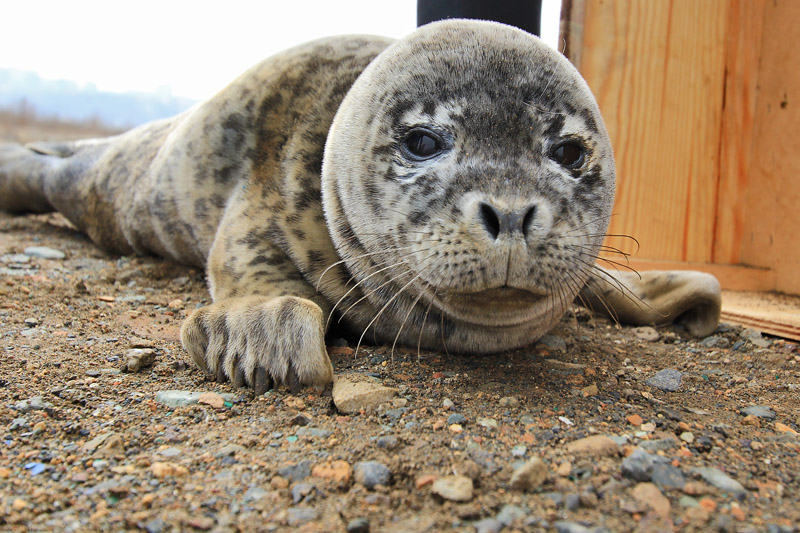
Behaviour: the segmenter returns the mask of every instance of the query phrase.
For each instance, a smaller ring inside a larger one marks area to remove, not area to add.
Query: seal
[[[611,213],[615,187],[614,155],[599,109],[586,83],[564,57],[524,31],[492,22],[453,20],[426,25],[400,41],[362,36],[328,38],[297,47],[263,61],[206,102],[171,119],[154,122],[109,139],[3,147],[0,151],[0,208],[12,211],[60,211],[101,247],[122,254],[154,254],[206,268],[213,303],[191,314],[181,326],[181,340],[198,367],[236,385],[253,387],[258,395],[274,385],[321,385],[331,381],[333,372],[323,338],[332,320],[343,321],[355,334],[382,342],[464,353],[499,353],[529,344],[551,328],[583,288],[583,296],[632,322],[653,323],[684,316],[702,333],[714,328],[719,315],[719,285],[704,274],[661,273],[644,279],[615,277],[595,265]]]

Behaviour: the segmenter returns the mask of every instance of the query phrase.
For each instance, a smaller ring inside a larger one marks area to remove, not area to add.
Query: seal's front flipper
[[[676,322],[684,325],[690,334],[699,337],[710,335],[718,326],[721,309],[721,291],[719,283],[713,275],[695,271],[646,271],[639,274],[632,272],[612,272],[600,268],[580,292],[580,300],[597,312],[608,315],[621,322],[639,326],[648,325],[659,325]]]
[[[49,212],[54,210],[45,193],[45,181],[59,169],[64,160],[61,156],[54,157],[41,151],[16,144],[2,144],[0,148],[0,210],[16,213],[32,212],[37,213]]]

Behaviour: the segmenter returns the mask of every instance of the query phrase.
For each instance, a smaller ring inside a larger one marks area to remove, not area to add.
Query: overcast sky
[[[354,33],[378,34],[399,38],[415,30],[417,0],[298,0],[286,1],[230,0],[206,3],[181,0],[142,0],[134,2],[110,0],[18,0],[0,2],[0,68],[31,70],[48,79],[66,79],[84,83],[94,83],[100,91],[155,91],[166,86],[176,95],[199,99],[208,98],[245,70],[267,56],[296,44],[328,35]],[[543,38],[553,46],[557,46],[557,29],[560,0],[544,0]]]

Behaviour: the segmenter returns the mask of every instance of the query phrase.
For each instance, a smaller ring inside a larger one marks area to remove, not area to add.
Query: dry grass
[[[78,123],[66,122],[56,119],[41,117],[30,110],[24,109],[0,109],[0,142],[6,142],[25,143],[40,140],[72,140],[84,138],[99,137],[114,135],[122,131],[104,126],[98,119]]]

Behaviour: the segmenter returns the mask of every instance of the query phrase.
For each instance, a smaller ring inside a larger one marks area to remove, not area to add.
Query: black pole
[[[453,18],[462,18],[488,20],[496,21],[517,27],[540,37],[541,19],[541,0],[417,0],[417,25],[420,26],[438,20]]]

